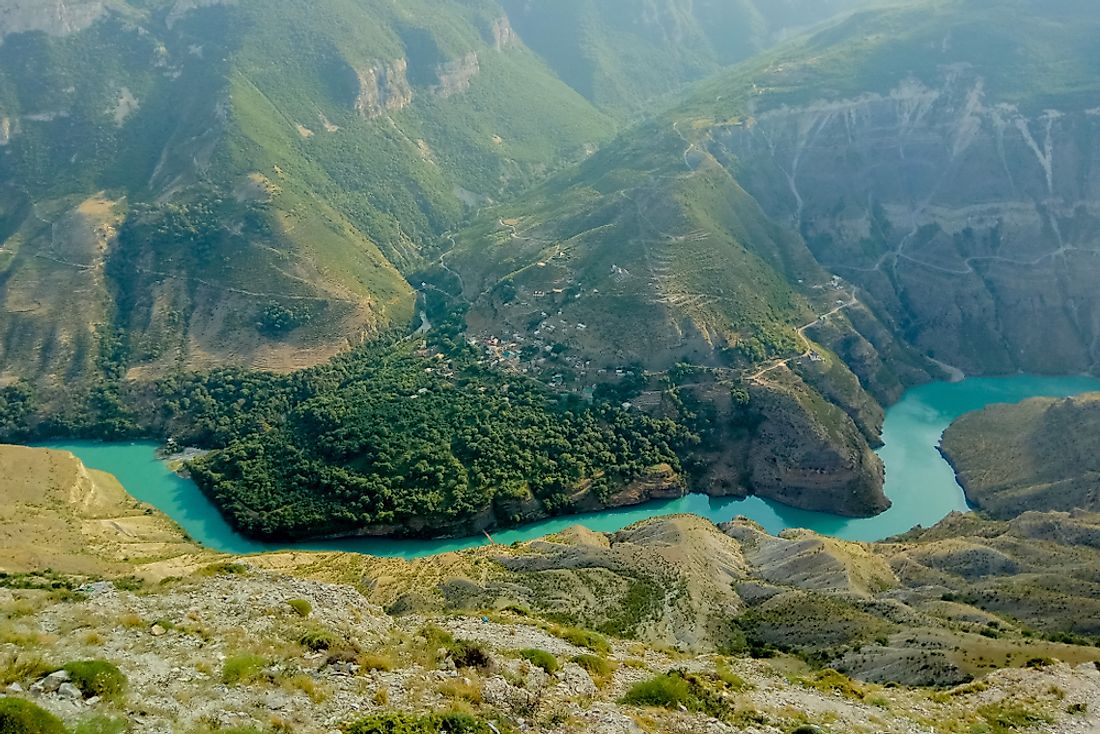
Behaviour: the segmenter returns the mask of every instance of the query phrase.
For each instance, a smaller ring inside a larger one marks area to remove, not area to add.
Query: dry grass
[[[440,695],[453,701],[464,701],[474,704],[482,704],[482,688],[479,680],[471,678],[448,680],[438,686],[437,690]]]

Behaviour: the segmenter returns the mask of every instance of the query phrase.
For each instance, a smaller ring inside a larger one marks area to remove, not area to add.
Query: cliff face
[[[859,284],[918,349],[970,372],[1074,372],[1092,369],[1097,364],[1100,306],[1094,285],[1100,272],[1095,241],[1100,228],[1100,205],[1095,198],[1100,179],[1094,163],[1100,153],[1100,110],[1028,110],[990,100],[983,77],[965,67],[951,67],[933,85],[909,78],[888,93],[760,111],[741,123],[716,129],[708,147],[712,154],[736,167],[741,181],[773,218],[798,230],[823,266]]]
[[[889,507],[890,503],[883,493],[884,471],[881,461],[870,449],[864,437],[842,410],[800,385],[773,385],[752,389],[752,400],[762,417],[749,452],[749,476],[754,493],[798,508],[854,516],[868,516],[880,513]]]
[[[439,81],[432,89],[433,93],[443,98],[447,98],[464,92],[468,90],[472,81],[480,72],[480,61],[476,52],[470,52],[460,57],[443,63],[436,67],[436,75]]]
[[[102,0],[9,0],[0,7],[0,44],[7,35],[24,32],[39,31],[54,36],[66,36],[87,28],[107,12],[106,3]]]
[[[511,25],[509,18],[506,16],[501,16],[490,23],[489,32],[490,37],[496,50],[501,51],[518,43],[519,39]]]
[[[407,77],[408,64],[404,57],[387,62],[380,62],[369,68],[362,70],[356,70],[359,90],[354,106],[357,113],[364,118],[375,118],[387,113],[399,111],[412,103],[413,91]]]

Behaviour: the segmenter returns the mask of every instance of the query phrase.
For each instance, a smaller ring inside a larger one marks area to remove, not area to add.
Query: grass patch
[[[466,682],[462,680],[455,679],[446,681],[439,686],[438,691],[441,695],[448,699],[455,701],[465,701],[474,704],[480,704],[483,700],[481,687],[474,682]]]
[[[287,601],[288,606],[299,616],[303,618],[306,618],[310,616],[312,612],[312,605],[308,600],[302,599],[291,599]]]
[[[57,666],[51,666],[40,657],[36,655],[25,653],[18,653],[14,655],[5,657],[0,663],[0,684],[8,685],[12,683],[37,680],[55,670]]]
[[[592,631],[574,627],[562,627],[556,626],[550,629],[551,633],[563,640],[578,647],[583,647],[602,655],[607,655],[611,653],[611,647],[606,638],[598,633]]]
[[[7,734],[66,734],[65,728],[60,719],[33,703],[25,700],[13,698],[0,698],[0,732]]]
[[[493,734],[493,730],[486,722],[464,713],[450,713],[421,716],[399,713],[387,713],[367,717],[345,726],[342,730],[347,734],[437,734],[444,731],[454,734]],[[497,729],[503,733],[509,731],[498,724]]]
[[[310,676],[303,674],[299,674],[283,680],[282,685],[285,690],[292,692],[296,691],[303,693],[315,704],[319,704],[328,699],[328,693]]]
[[[615,664],[607,659],[597,655],[591,654],[583,654],[575,657],[571,660],[587,672],[597,686],[601,687],[607,684],[611,679],[615,671]]]
[[[989,704],[978,707],[977,712],[987,725],[987,734],[1008,734],[1019,730],[1026,729],[1042,724],[1050,724],[1053,720],[1047,715],[1020,704],[1002,702],[994,704]]]
[[[744,692],[753,689],[754,686],[735,673],[727,665],[719,665],[716,670],[715,677],[725,684],[729,690],[737,692]]]
[[[326,651],[330,649],[335,648],[340,644],[340,640],[330,631],[319,628],[316,628],[307,630],[300,635],[297,640],[299,644],[314,652]]]
[[[524,649],[517,652],[518,657],[525,660],[549,674],[554,674],[560,667],[558,660],[554,655],[546,651],[538,649]]]
[[[357,661],[360,667],[360,670],[365,672],[376,671],[388,672],[394,670],[397,666],[395,661],[391,656],[379,653],[365,653],[358,656]]]
[[[243,576],[248,574],[249,570],[247,566],[239,563],[225,562],[210,564],[196,571],[196,575],[205,577],[226,576]]]
[[[230,656],[223,665],[222,674],[222,682],[228,685],[246,685],[260,680],[266,677],[265,670],[268,662],[261,656],[249,654]]]
[[[96,715],[82,720],[76,724],[73,730],[73,734],[122,734],[130,730],[128,723],[125,719]]]
[[[632,686],[620,701],[624,704],[673,710],[683,707],[689,710],[699,710],[700,705],[692,686],[684,676],[676,673],[660,675]]]
[[[812,689],[831,694],[838,694],[846,698],[862,701],[867,693],[849,677],[831,668],[828,668],[817,672],[809,678],[798,678],[795,682]]]
[[[713,674],[688,673],[682,670],[674,670],[638,683],[631,687],[619,702],[623,704],[672,710],[685,710],[698,712],[729,722],[736,721],[738,714],[731,701],[732,694],[744,689],[745,682],[739,679],[732,684]]]
[[[110,662],[101,660],[88,660],[68,663],[62,669],[69,673],[71,683],[86,697],[98,696],[106,700],[117,701],[124,695],[127,685],[127,678],[116,665]]]
[[[118,618],[118,623],[121,628],[134,630],[137,629],[144,629],[147,625],[144,619],[138,615],[133,613],[125,613]]]

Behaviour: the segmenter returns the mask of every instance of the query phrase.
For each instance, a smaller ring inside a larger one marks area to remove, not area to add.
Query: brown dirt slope
[[[87,469],[70,453],[13,446],[0,446],[0,570],[11,573],[48,569],[63,573],[94,575],[122,575],[146,570],[172,559],[188,558],[199,559],[214,555],[195,546],[175,524],[149,507],[133,499],[112,475]]]

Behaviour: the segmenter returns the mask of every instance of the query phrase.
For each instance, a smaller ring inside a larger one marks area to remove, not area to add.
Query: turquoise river
[[[740,500],[691,495],[678,500],[653,502],[635,507],[557,518],[494,533],[494,539],[501,544],[533,539],[579,523],[596,531],[615,531],[649,517],[683,513],[698,514],[719,523],[743,514],[772,532],[799,527],[850,540],[873,541],[899,534],[917,525],[931,526],[953,511],[967,511],[966,502],[951,469],[936,449],[944,430],[955,418],[994,403],[1014,403],[1033,397],[1061,397],[1100,390],[1100,380],[1087,377],[1045,377],[1022,375],[1002,378],[972,378],[956,383],[934,383],[914,388],[887,411],[881,455],[886,467],[886,492],[894,505],[886,512],[874,518],[854,519],[798,510],[756,498]],[[50,448],[72,451],[89,467],[113,473],[132,495],[171,516],[195,541],[221,552],[243,554],[283,549],[344,551],[413,558],[483,545],[488,541],[483,537],[426,541],[370,539],[350,539],[289,545],[260,543],[237,534],[194,483],[171,472],[155,455],[155,443],[107,444],[62,441],[45,444]]]

